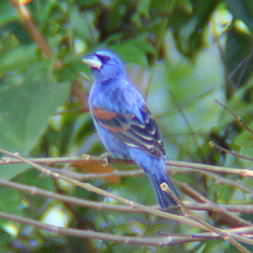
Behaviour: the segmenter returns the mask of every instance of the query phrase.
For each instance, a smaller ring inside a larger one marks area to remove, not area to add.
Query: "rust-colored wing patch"
[[[107,129],[114,133],[119,133],[124,131],[126,130],[120,127],[112,127],[102,123],[100,123],[101,125],[102,126]]]
[[[103,120],[111,120],[113,119],[118,115],[114,112],[106,111],[100,108],[94,107],[92,110],[92,111],[94,114],[96,118]]]

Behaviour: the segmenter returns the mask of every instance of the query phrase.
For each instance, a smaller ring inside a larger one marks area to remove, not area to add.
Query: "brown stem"
[[[24,25],[24,26],[31,37],[42,51],[44,56],[48,58],[52,57],[53,54],[47,42],[42,35],[35,24],[34,23],[31,15],[29,10],[25,5],[21,5],[19,1],[17,0],[9,0],[16,9]]]

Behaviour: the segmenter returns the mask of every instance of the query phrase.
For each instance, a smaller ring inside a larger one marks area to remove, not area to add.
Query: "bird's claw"
[[[110,162],[111,162],[113,158],[112,159],[112,154],[108,152],[106,152],[102,154],[98,157],[103,161],[103,165],[106,166],[108,166]]]

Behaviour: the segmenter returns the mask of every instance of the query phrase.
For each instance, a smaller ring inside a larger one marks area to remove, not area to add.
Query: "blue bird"
[[[176,201],[165,192],[161,190],[160,185],[165,182],[171,190],[178,196],[178,192],[171,180],[166,174],[166,162],[165,151],[158,127],[151,115],[142,95],[128,79],[124,64],[117,55],[108,50],[102,49],[83,57],[83,62],[91,68],[95,81],[91,89],[89,96],[89,108],[98,134],[107,151],[118,157],[133,160],[140,167],[144,170],[155,190],[156,196],[162,209],[167,209],[171,206],[176,205]]]

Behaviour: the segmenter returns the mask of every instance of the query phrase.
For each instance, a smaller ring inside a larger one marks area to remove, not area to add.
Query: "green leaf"
[[[206,46],[205,31],[210,21],[210,19],[217,7],[220,1],[214,0],[205,1],[199,0],[195,1],[177,1],[178,6],[174,10],[171,14],[169,19],[170,21],[170,26],[172,27],[175,40],[177,48],[181,53],[190,58],[194,59],[199,51]]]
[[[0,20],[0,25],[6,24],[17,19],[16,12],[15,13],[15,8],[11,5],[10,1],[1,1],[0,6],[1,11]]]
[[[26,171],[18,175],[15,179],[15,181],[21,184],[30,185],[38,187],[44,189],[52,191],[54,190],[54,185],[51,177],[50,177],[46,175],[41,176],[41,172],[38,171],[33,169],[29,169],[31,170],[26,170]]]
[[[2,246],[5,246],[5,244],[10,242],[12,239],[11,235],[4,230],[0,228],[0,252],[8,252],[5,250],[6,251],[1,251]]]
[[[253,153],[252,138],[252,134],[245,130],[238,135],[234,138],[233,144],[235,144],[240,147],[240,153],[241,155],[245,155],[251,157],[253,157]],[[249,161],[245,159],[241,159],[240,162],[241,166],[245,168],[250,167],[248,168],[252,167],[252,161]],[[247,126],[251,129],[253,128],[253,123],[251,122],[252,123]]]
[[[152,46],[147,43],[147,39],[146,36],[140,36],[135,39],[132,39],[120,44],[116,45],[112,47],[112,50],[115,51],[120,54],[125,61],[130,63],[134,63],[142,65],[147,65],[147,53],[151,53],[155,50]]]
[[[62,83],[57,83],[52,80],[44,69],[38,69],[37,64],[36,67],[31,67],[31,71],[28,72],[24,78],[18,76],[14,77],[15,74],[5,81],[0,90],[0,124],[1,128],[0,141],[0,147],[13,152],[19,152],[25,155],[32,149],[48,125],[48,120],[52,114],[56,111],[57,107],[63,104],[69,93],[70,86],[68,82]],[[11,172],[9,167],[14,168],[14,166],[8,166],[8,170],[1,168],[0,173],[0,177],[9,178],[15,176],[19,169],[13,169]],[[33,76],[33,73],[37,73],[37,75]]]
[[[15,48],[13,48],[6,53],[4,51],[1,57],[2,61],[0,65],[0,74],[5,72],[12,71],[15,69],[27,69],[38,61],[38,57],[36,57],[36,48],[34,45],[22,46]]]
[[[249,27],[252,32],[253,30],[253,1],[251,0],[244,0],[240,1],[236,0],[226,0],[226,2],[231,12],[236,18],[240,19]]]
[[[9,213],[22,214],[22,200],[19,192],[18,191],[7,187],[2,187],[1,185],[0,192],[1,199],[0,204],[0,211],[3,212]]]

